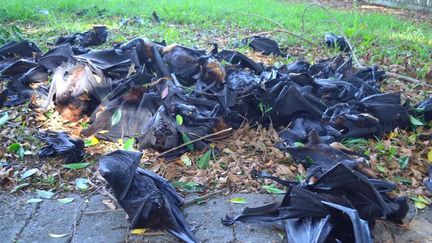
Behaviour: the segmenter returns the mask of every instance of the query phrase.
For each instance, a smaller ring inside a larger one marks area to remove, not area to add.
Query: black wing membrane
[[[352,223],[352,227],[354,232],[355,243],[371,243],[373,242],[368,223],[367,221],[361,219],[359,215],[357,210],[332,203],[323,201],[322,203],[332,208],[339,210],[344,213],[348,215]]]
[[[99,172],[113,188],[114,194],[119,203],[129,216],[131,220],[131,228],[146,227],[158,227],[164,228],[169,232],[186,242],[199,242],[193,234],[178,207],[182,202],[182,198],[177,194],[172,186],[163,178],[150,171],[138,168],[142,153],[138,152],[117,150],[103,157],[100,161]]]
[[[290,219],[286,220],[285,226],[285,230],[287,234],[287,239],[289,243],[302,243],[306,242],[311,243],[325,243],[333,227],[332,223],[330,221],[330,215],[323,218],[310,217],[306,217],[295,219]]]

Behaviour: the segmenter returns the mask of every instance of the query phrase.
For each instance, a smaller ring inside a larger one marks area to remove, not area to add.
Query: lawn
[[[113,32],[110,43],[123,41],[139,36],[154,40],[165,40],[169,43],[180,43],[185,45],[205,47],[208,43],[216,40],[226,45],[247,35],[264,31],[270,31],[280,27],[267,19],[275,20],[288,30],[300,35],[314,43],[319,44],[326,33],[345,34],[356,48],[357,54],[365,65],[379,63],[386,67],[398,65],[396,70],[423,80],[431,69],[432,41],[432,27],[430,22],[424,23],[414,22],[387,14],[360,11],[357,7],[345,10],[335,9],[324,10],[318,6],[311,6],[305,13],[306,3],[290,3],[286,1],[266,0],[247,1],[233,0],[205,1],[158,1],[152,0],[144,1],[130,0],[126,1],[114,0],[73,1],[67,0],[52,1],[46,0],[30,0],[22,1],[12,0],[3,3],[0,8],[1,16],[0,44],[14,37],[14,33],[41,44],[44,49],[50,48],[45,43],[54,41],[59,35],[88,30],[93,24],[105,24]],[[300,45],[308,50],[317,48],[285,33],[274,33],[273,37],[279,41],[282,47],[288,48]],[[127,26],[121,25],[121,21],[138,15],[143,23]],[[151,15],[154,10],[162,20],[161,24],[154,22]],[[303,55],[313,59],[306,51]],[[245,13],[258,15],[262,17],[243,14]],[[302,31],[302,18],[305,26]]]

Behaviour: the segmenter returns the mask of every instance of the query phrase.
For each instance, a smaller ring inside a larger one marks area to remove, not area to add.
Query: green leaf
[[[204,169],[208,168],[211,155],[212,150],[210,149],[204,153],[199,159],[197,165],[199,169]]]
[[[301,148],[305,146],[303,143],[299,142],[296,142],[295,141],[294,146],[297,147]]]
[[[232,203],[239,204],[246,204],[247,202],[248,201],[244,198],[236,197],[238,198],[234,198],[230,199],[231,204]]]
[[[411,115],[410,116],[410,121],[413,126],[421,126],[425,125],[423,122]]]
[[[180,158],[184,165],[187,166],[191,166],[192,162],[188,155],[186,154],[187,153],[183,154]]]
[[[21,179],[25,179],[29,177],[30,177],[35,174],[38,170],[37,168],[32,168],[34,169],[30,169],[26,171],[26,172],[21,175]]]
[[[99,143],[99,140],[94,136],[90,137],[90,138],[85,140],[84,142],[84,146],[86,147],[90,147],[95,145]]]
[[[40,190],[36,189],[37,194],[40,198],[47,199],[51,199],[52,197],[55,193],[51,192],[52,191]]]
[[[123,145],[123,149],[128,151],[133,150],[133,146],[135,142],[135,138],[131,137],[132,138],[129,138],[125,141]]]
[[[30,183],[24,183],[20,184],[14,187],[15,188],[11,190],[11,194],[12,193],[16,192],[30,185]]]
[[[86,162],[84,163],[76,163],[62,165],[64,166],[62,167],[73,170],[82,169],[90,165],[91,163]]]
[[[76,188],[80,190],[84,190],[88,189],[88,180],[84,178],[77,178],[75,181]]]
[[[416,208],[420,209],[424,209],[426,206],[427,205],[422,202],[417,201],[413,204],[415,204]]]
[[[111,120],[111,126],[115,126],[118,122],[120,122],[122,115],[121,109],[117,109],[113,114]]]
[[[400,166],[401,169],[405,169],[408,165],[409,161],[409,156],[404,156],[398,160],[398,162]]]
[[[349,138],[341,142],[343,143],[343,144],[347,146],[348,145],[364,145],[368,143],[368,141],[366,139],[362,138]]]
[[[24,150],[22,146],[20,144],[16,143],[12,143],[9,147],[9,151],[16,153],[18,156],[18,157],[22,159],[24,156]]]
[[[176,118],[176,121],[178,125],[182,125],[183,123],[183,117],[179,114],[177,114],[175,118]]]
[[[67,204],[72,202],[73,200],[74,202],[74,198],[60,198],[62,199],[57,199],[58,202],[62,204]]]
[[[0,126],[5,124],[7,122],[9,118],[8,112],[5,112],[0,118]]]
[[[186,133],[182,132],[182,139],[184,143],[192,142],[191,141],[191,140]],[[193,151],[194,147],[193,148],[193,143],[191,143],[187,145],[187,148],[191,151]]]
[[[35,198],[27,200],[27,202],[25,203],[31,204],[35,204],[39,203],[43,201],[43,199],[38,198]]]
[[[285,191],[278,188],[277,188],[275,184],[270,184],[272,185],[266,185],[262,186],[268,193],[275,194],[284,194],[285,192]]]
[[[387,171],[388,170],[384,167],[378,164],[376,166],[378,171],[382,173],[386,173]]]
[[[204,191],[205,187],[202,185],[192,181],[190,182],[183,182],[177,181],[170,184],[174,187],[179,188],[187,192],[200,192]]]

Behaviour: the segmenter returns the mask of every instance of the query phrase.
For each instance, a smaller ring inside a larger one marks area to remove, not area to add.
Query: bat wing
[[[192,243],[199,242],[199,241],[194,235],[187,223],[182,213],[176,205],[171,202],[166,201],[165,203],[168,216],[165,220],[169,220],[170,221],[166,223],[165,222],[163,226],[167,229],[167,231],[188,243]]]
[[[346,207],[336,204],[324,201],[321,202],[329,207],[336,209],[348,215],[352,223],[353,230],[355,241],[357,243],[371,243],[373,242],[370,230],[369,231],[369,226],[367,221],[363,220],[359,217],[358,211],[354,209]]]
[[[296,219],[288,219],[285,224],[285,229],[287,237],[289,243],[306,243],[304,242],[313,243],[324,243],[333,228],[333,226],[330,220],[330,215],[323,218],[307,217]]]
[[[183,204],[183,198],[178,194],[174,188],[169,182],[169,181],[153,172],[148,170],[144,170],[144,169],[138,167],[137,172],[139,174],[141,174],[149,177],[153,180],[156,185],[157,188],[161,191],[164,196],[166,196],[170,203],[174,203],[175,205],[179,205],[179,206]]]

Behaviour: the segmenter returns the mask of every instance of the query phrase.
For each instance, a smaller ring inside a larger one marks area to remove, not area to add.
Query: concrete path
[[[109,209],[101,201],[110,198],[100,195],[94,195],[85,201],[78,195],[68,195],[76,199],[70,204],[61,204],[55,200],[45,200],[37,204],[30,204],[26,203],[29,198],[33,198],[34,194],[16,197],[9,194],[0,194],[0,242],[89,242],[94,243],[101,242],[105,243],[116,242],[178,242],[178,240],[163,232],[152,232],[144,236],[126,235],[129,224],[123,211],[96,213],[95,212]],[[281,199],[269,194],[238,194],[226,197],[220,197],[203,204],[190,206],[183,210],[187,220],[193,229],[198,239],[204,242],[212,242],[216,243],[227,242],[283,242],[284,232],[274,224],[244,224],[240,222],[230,227],[223,226],[220,221],[227,213],[231,215],[239,213],[245,206],[254,207],[274,202]],[[391,223],[378,221],[374,231],[377,242],[432,242],[432,208],[427,208],[418,215],[409,229],[399,227]],[[241,197],[247,200],[247,204],[233,204],[228,201],[234,197]],[[77,222],[75,231],[73,222]]]

